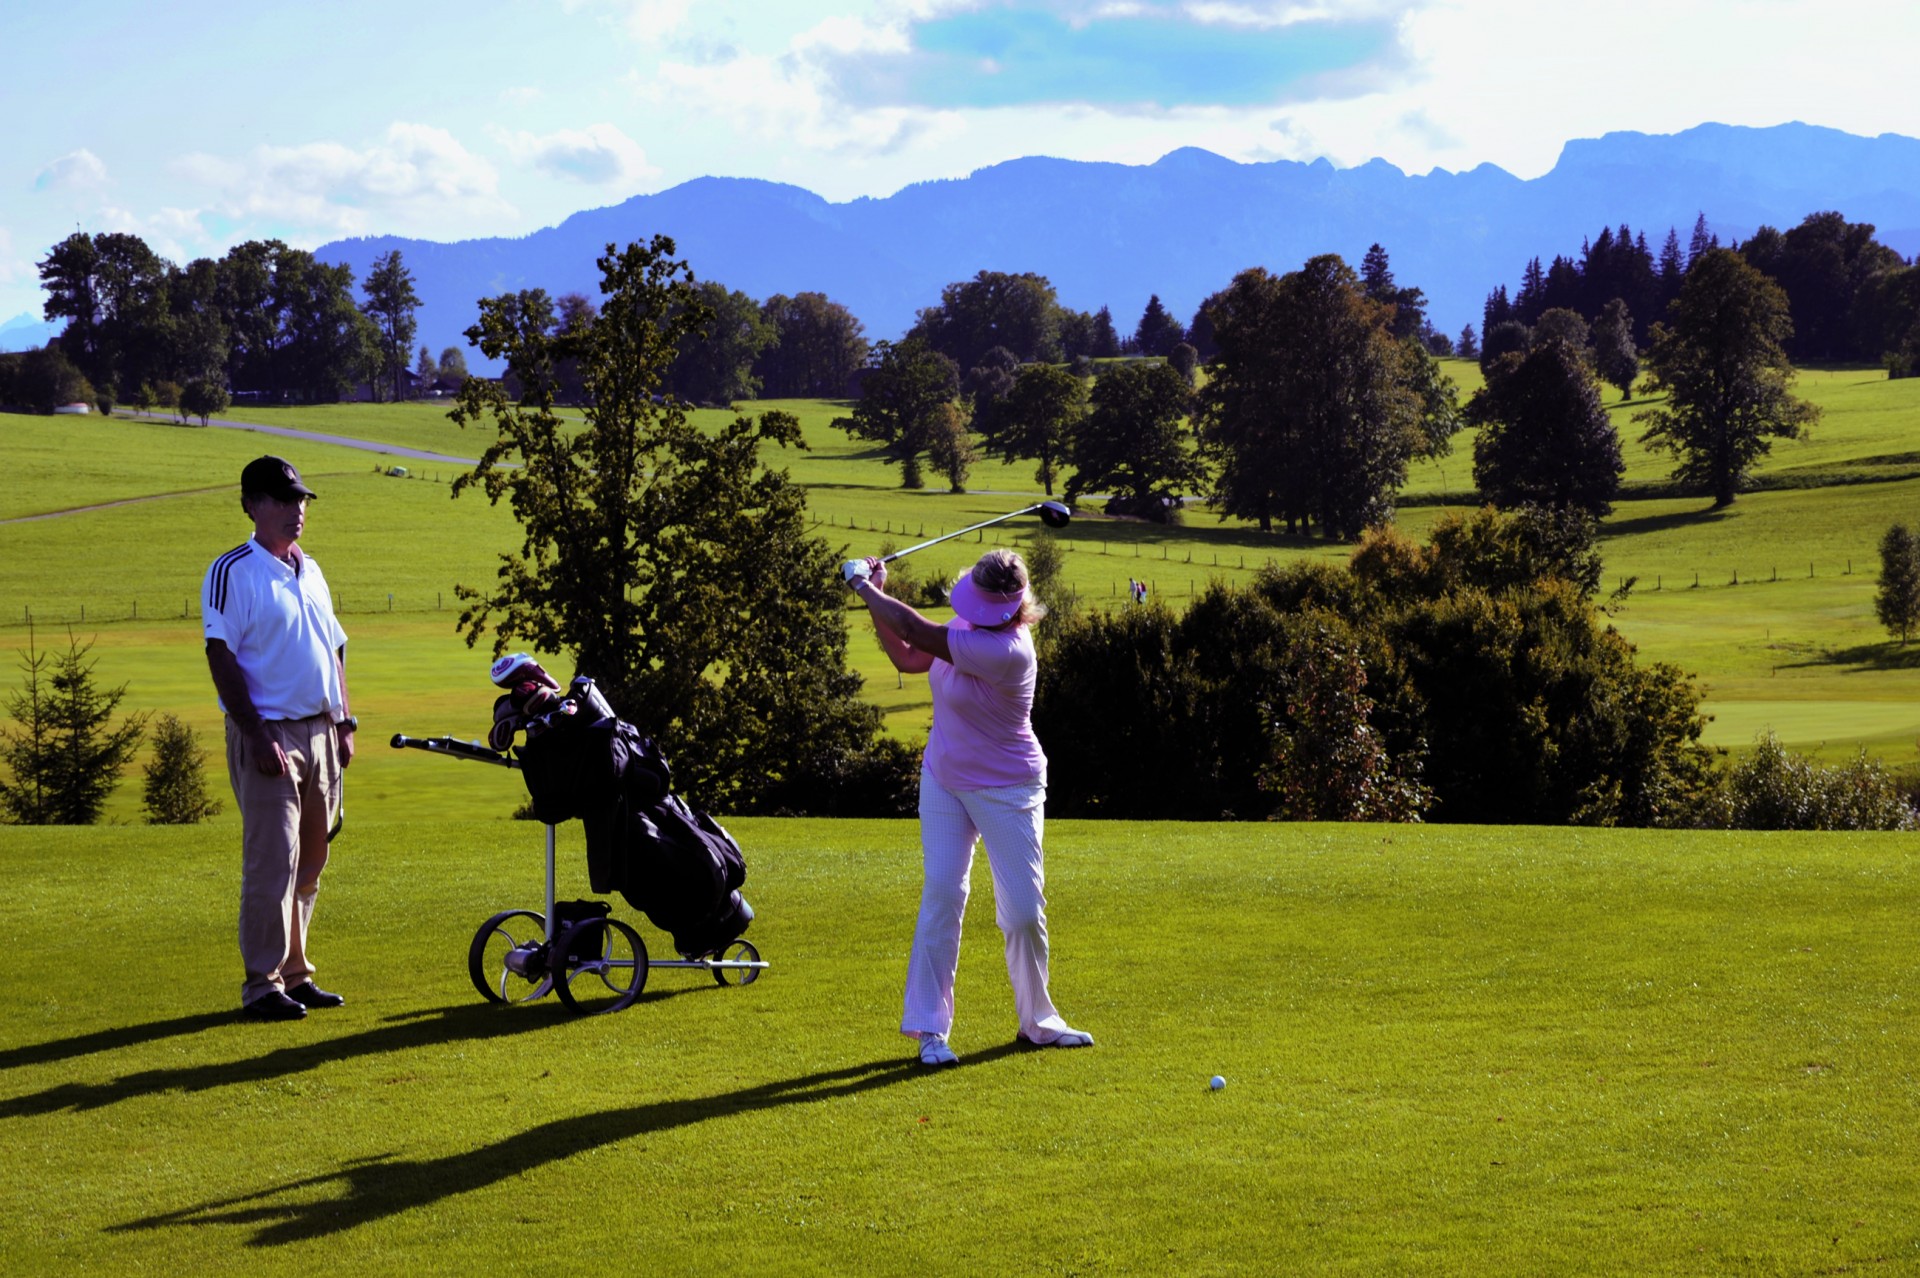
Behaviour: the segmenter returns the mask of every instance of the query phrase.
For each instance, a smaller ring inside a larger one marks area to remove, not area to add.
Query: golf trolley
[[[645,942],[630,924],[611,917],[605,901],[556,901],[555,825],[545,824],[545,912],[522,908],[502,910],[488,918],[475,933],[468,951],[468,972],[475,987],[489,1002],[528,1003],[553,992],[573,1012],[599,1015],[626,1009],[643,993],[651,969],[704,969],[720,985],[751,985],[768,966],[752,943],[736,937],[710,953],[665,960],[650,959]],[[520,770],[520,760],[480,742],[444,737],[418,738],[397,734],[391,740],[392,748],[409,748]]]

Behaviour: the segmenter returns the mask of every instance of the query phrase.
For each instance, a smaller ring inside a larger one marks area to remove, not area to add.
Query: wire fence
[[[1250,561],[1244,553],[1184,549],[1176,557],[1164,543],[1059,541],[1060,549],[1071,556],[1103,556],[1111,560],[1139,560],[1139,571],[1129,571],[1126,581],[1112,576],[1103,592],[1096,576],[1081,568],[1070,579],[1088,603],[1123,597],[1139,602],[1138,585],[1145,585],[1147,599],[1195,597],[1218,575],[1276,566],[1280,561],[1268,555]],[[48,605],[18,604],[0,616],[0,629],[44,626],[199,621],[202,612],[198,597],[165,598],[98,599]],[[1676,574],[1673,586],[1666,585],[1664,572],[1634,577],[1612,575],[1610,585],[1624,589],[1631,581],[1634,593],[1746,588],[1816,578],[1854,575],[1854,560],[1827,565],[1808,561],[1803,575],[1797,565],[1791,568],[1689,570]],[[433,591],[344,591],[333,595],[334,612],[339,615],[459,613],[462,605],[450,589]],[[924,527],[892,529],[884,520],[852,529],[924,540],[944,533]],[[974,545],[1011,546],[981,530]]]

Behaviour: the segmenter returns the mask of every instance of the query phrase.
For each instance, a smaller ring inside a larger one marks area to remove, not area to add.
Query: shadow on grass
[[[0,1119],[95,1109],[130,1099],[172,1092],[194,1092],[297,1075],[330,1063],[457,1042],[482,1041],[549,1029],[580,1019],[555,1003],[537,1009],[489,1004],[466,1004],[391,1017],[377,1027],[340,1036],[290,1043],[253,1057],[170,1068],[145,1070],[100,1083],[63,1083],[35,1093],[0,1100]],[[125,1036],[87,1049],[128,1045],[180,1033],[239,1023],[238,1012],[192,1016],[123,1031],[108,1031],[44,1046],[48,1049]],[[318,1013],[299,1023],[244,1025],[264,1038],[299,1034],[335,1013]],[[643,993],[635,1007],[692,992],[698,987]],[[57,1060],[82,1052],[48,1053],[40,1059]]]
[[[1902,645],[1890,641],[1821,651],[1803,660],[1779,663],[1782,668],[1818,668],[1840,666],[1876,671],[1894,671],[1920,668],[1920,645]]]
[[[0,1071],[59,1061],[196,1033],[234,1023],[236,1013],[232,1011],[198,1013],[145,1024],[119,1027],[47,1042],[20,1046],[0,1051]]]
[[[651,1134],[741,1114],[844,1097],[930,1075],[911,1056],[890,1058],[758,1085],[719,1095],[653,1102],[555,1120],[470,1151],[434,1159],[406,1160],[387,1154],[352,1161],[338,1171],[107,1227],[108,1232],[121,1233],[179,1226],[236,1225],[259,1227],[248,1241],[251,1246],[277,1246],[323,1237],[524,1175],[531,1170],[600,1147]],[[975,1067],[1035,1049],[1016,1042],[970,1054],[960,1068]],[[344,1195],[305,1202],[282,1201],[289,1195],[330,1185],[340,1186]]]
[[[1695,510],[1604,521],[1599,527],[1599,538],[1603,540],[1632,535],[1677,530],[1720,521],[1736,513],[1732,507],[1715,508],[1711,505]]]

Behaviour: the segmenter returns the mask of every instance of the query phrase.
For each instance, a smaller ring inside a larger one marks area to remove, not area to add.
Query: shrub
[[[1036,688],[1034,725],[1051,758],[1049,808],[1060,815],[1198,819],[1360,813],[1411,819],[1431,790],[1433,819],[1492,823],[1697,824],[1713,781],[1712,754],[1700,744],[1699,690],[1670,664],[1639,666],[1632,646],[1603,621],[1585,586],[1562,576],[1565,528],[1487,511],[1453,525],[1424,548],[1392,531],[1363,542],[1347,572],[1323,565],[1264,571],[1245,589],[1214,585],[1178,620],[1157,606],[1064,621],[1049,640]]]
[[[1290,676],[1283,706],[1267,707],[1276,723],[1268,765],[1260,773],[1261,786],[1276,797],[1274,816],[1282,819],[1417,822],[1433,800],[1432,792],[1419,781],[1424,751],[1393,759],[1369,719],[1374,703],[1366,694],[1367,674],[1358,649],[1321,625],[1294,639],[1286,655]]]
[[[1728,828],[1762,830],[1911,830],[1920,827],[1920,819],[1895,778],[1862,751],[1847,763],[1830,768],[1784,748],[1770,729],[1758,738],[1753,754],[1732,767],[1726,780],[1725,823]]]
[[[162,714],[156,721],[154,732],[154,755],[145,768],[144,807],[150,824],[195,824],[217,814],[223,805],[208,793],[205,777],[205,752],[200,749],[193,730],[172,714]]]

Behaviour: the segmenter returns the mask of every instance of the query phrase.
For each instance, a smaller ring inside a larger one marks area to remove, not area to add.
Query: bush
[[[1920,827],[1920,819],[1897,780],[1862,751],[1847,763],[1830,768],[1784,748],[1770,729],[1757,739],[1754,754],[1733,766],[1726,778],[1724,824],[1732,829],[1857,831],[1862,830],[1911,830]]]
[[[1432,802],[1432,792],[1419,782],[1424,750],[1393,759],[1369,719],[1375,703],[1366,694],[1367,674],[1357,647],[1336,637],[1324,624],[1295,639],[1285,657],[1291,675],[1284,705],[1264,708],[1276,720],[1269,763],[1260,773],[1261,787],[1276,796],[1275,816],[1282,819],[1417,822]]]
[[[1179,619],[1157,606],[1062,620],[1048,639],[1036,687],[1034,726],[1050,758],[1049,810],[1063,816],[1199,819],[1365,815],[1411,820],[1431,790],[1433,819],[1490,823],[1697,825],[1714,777],[1711,753],[1700,745],[1699,692],[1688,676],[1668,664],[1638,665],[1628,644],[1593,606],[1588,585],[1566,580],[1570,529],[1536,519],[1483,512],[1438,531],[1428,547],[1387,531],[1363,542],[1347,571],[1323,565],[1264,570],[1244,589],[1215,584]]]
[[[14,393],[22,405],[43,413],[51,413],[55,407],[69,403],[91,403],[98,398],[93,387],[58,347],[44,347],[25,353],[15,378]]]
[[[154,755],[145,768],[144,807],[150,824],[195,824],[217,814],[223,805],[208,793],[205,777],[205,752],[200,749],[194,732],[173,714],[160,715],[154,729]]]

